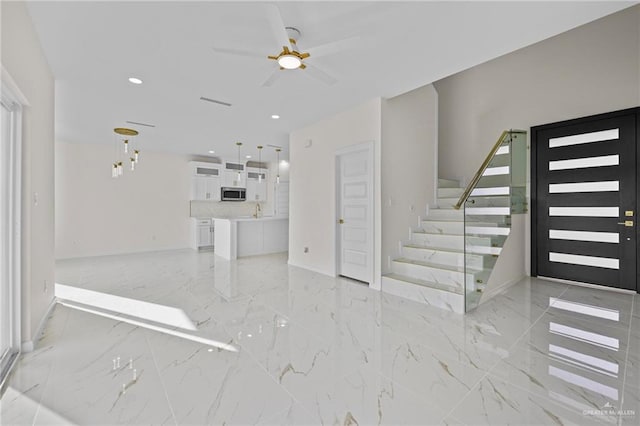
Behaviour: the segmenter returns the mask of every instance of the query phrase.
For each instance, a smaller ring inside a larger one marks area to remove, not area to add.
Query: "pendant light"
[[[259,163],[258,178],[258,182],[259,184],[262,183],[262,171],[261,152],[264,146],[260,145],[258,146],[257,146],[259,153]]]
[[[277,169],[276,184],[280,184],[280,166],[279,155],[281,151],[281,149],[280,148],[276,148],[277,158]]]
[[[236,144],[238,148],[238,164],[241,165],[241,155],[240,151],[242,144],[242,142],[236,142]],[[237,177],[237,184],[240,185],[242,180],[241,170],[238,170]]]
[[[112,177],[115,178],[122,176],[124,172],[124,168],[123,164],[128,158],[130,163],[130,170],[135,171],[135,165],[138,164],[140,151],[136,149],[133,143],[135,137],[140,133],[136,130],[127,128],[114,128],[115,152],[115,160],[112,164]],[[133,150],[133,158],[128,154]],[[122,149],[121,147],[120,143],[122,143]]]

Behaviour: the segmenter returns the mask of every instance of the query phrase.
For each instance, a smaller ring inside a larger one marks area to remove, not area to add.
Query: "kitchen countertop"
[[[289,220],[288,216],[263,216],[256,218],[252,216],[236,216],[232,217],[212,217],[212,219],[217,220],[226,220],[239,222],[248,221],[258,221],[281,220]]]

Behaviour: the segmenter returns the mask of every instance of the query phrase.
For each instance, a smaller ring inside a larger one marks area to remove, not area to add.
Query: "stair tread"
[[[395,262],[406,263],[415,265],[428,267],[445,270],[453,272],[465,272],[465,268],[451,265],[447,265],[438,263],[424,261],[411,259],[402,257],[392,260]],[[482,269],[478,269],[468,268],[473,272],[482,272]]]
[[[436,235],[443,236],[448,236],[463,237],[463,234],[453,234],[447,233],[433,232],[429,232],[422,229],[418,229],[411,232],[418,234]]]
[[[463,290],[456,286],[446,285],[447,284],[436,283],[428,281],[410,277],[401,274],[393,273],[383,275],[396,280],[408,282],[413,284],[435,289],[457,294],[463,294]]]
[[[465,252],[466,251],[460,249],[446,248],[439,247],[433,246],[428,246],[416,244],[406,244],[402,247],[421,249],[425,249],[428,250],[445,252],[450,253],[460,254],[464,254]]]

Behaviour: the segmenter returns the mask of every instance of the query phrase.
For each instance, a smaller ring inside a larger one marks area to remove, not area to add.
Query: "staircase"
[[[415,228],[411,230],[410,240],[402,244],[400,256],[391,262],[391,272],[382,277],[382,291],[462,314],[477,306],[510,230],[513,196],[521,191],[514,191],[510,167],[511,153],[508,148],[501,148],[510,144],[503,143],[496,147],[490,159],[484,167],[466,202],[461,209],[454,209],[465,189],[456,181],[439,178],[437,193],[437,207],[429,209],[426,218]]]

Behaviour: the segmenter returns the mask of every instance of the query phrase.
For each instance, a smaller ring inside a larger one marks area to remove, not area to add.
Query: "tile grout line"
[[[143,330],[145,338],[146,343],[150,353],[157,373],[161,384],[173,419],[176,426],[178,425],[177,419],[172,405],[165,385],[164,380],[158,366],[154,351],[148,339],[148,334],[147,330]]]
[[[631,307],[629,323],[627,339],[627,348],[625,356],[624,372],[622,386],[622,402],[624,406],[624,400],[625,394],[627,373],[628,365],[629,353],[631,345],[631,331],[633,323],[633,316],[635,305],[635,294],[632,298],[632,303]],[[623,406],[619,407],[618,420],[617,424],[622,426],[622,407]]]
[[[478,386],[483,380],[485,380],[503,359],[502,357],[496,361],[494,365],[489,368],[484,374],[471,388],[460,400],[460,402],[452,408],[449,412],[442,420],[443,421],[448,418],[452,417],[454,411],[464,403],[467,398]],[[513,344],[509,346],[508,351],[514,348],[523,338],[539,321],[548,311],[551,306],[547,306],[547,307],[539,316],[536,320],[531,323],[529,327],[525,330],[519,338],[515,340]],[[566,285],[564,290],[556,297],[560,297],[565,294],[569,287],[569,285]]]

